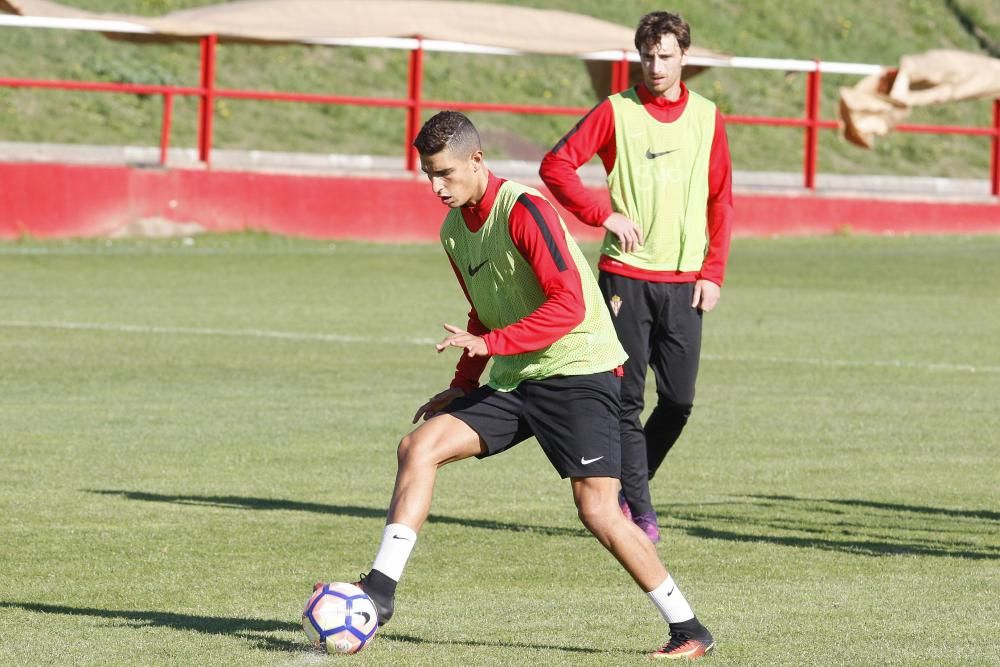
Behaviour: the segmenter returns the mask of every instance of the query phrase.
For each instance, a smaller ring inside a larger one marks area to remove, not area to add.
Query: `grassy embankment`
[[[690,19],[696,44],[736,55],[895,64],[901,55],[939,47],[980,51],[979,41],[963,27],[948,3],[935,0],[894,0],[873,4],[856,0],[833,3],[822,0],[783,3],[698,2],[681,0],[672,6]],[[403,111],[220,99],[216,105],[215,145],[222,148],[402,155]],[[95,34],[3,28],[0,34],[0,75],[196,85],[198,80],[198,49],[195,45],[139,46],[112,41]],[[226,87],[404,97],[408,56],[402,52],[385,50],[226,45],[221,48],[217,84]],[[160,98],[0,89],[0,141],[156,145],[159,136]],[[427,98],[591,106],[595,101],[581,62],[570,58],[462,56],[430,53],[426,60],[425,94]],[[864,151],[842,142],[833,131],[822,132],[820,172],[896,174],[986,178],[989,163],[987,139],[896,134],[879,142],[874,151]],[[694,79],[691,86],[716,101],[726,113],[799,117],[804,112],[805,80],[803,74],[720,69],[711,70]],[[570,117],[535,117],[475,113],[493,155],[528,158],[542,154],[576,121]],[[799,170],[801,165],[802,134],[799,130],[732,125],[730,131],[735,167],[744,170]],[[582,12],[630,26],[644,12],[662,7],[647,0],[521,0],[517,4]],[[991,101],[982,100],[915,112],[913,122],[986,126],[990,121]],[[90,10],[155,14],[208,3],[202,0],[69,0],[67,4]],[[954,3],[976,22],[982,33],[998,42],[1000,12],[990,0],[959,0]],[[174,146],[195,145],[195,100],[177,100],[173,136]],[[823,114],[834,118],[838,86],[856,83],[857,76],[823,76]]]

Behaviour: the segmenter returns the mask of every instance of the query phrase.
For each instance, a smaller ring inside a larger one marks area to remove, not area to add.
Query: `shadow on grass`
[[[960,510],[852,499],[827,499],[778,495],[750,495],[723,502],[697,503],[667,506],[660,511],[667,529],[679,529],[694,537],[740,542],[756,542],[869,556],[906,555],[963,558],[977,560],[1000,560],[1000,544],[983,542],[985,536],[995,534],[1000,513],[986,510]],[[118,496],[131,500],[247,510],[288,510],[353,517],[384,519],[385,511],[377,508],[225,495],[179,495],[120,490],[89,490],[94,494]],[[591,537],[584,529],[542,526],[431,514],[428,521],[479,529],[531,533],[557,537]]]
[[[379,636],[386,640],[397,641],[406,643],[423,644],[449,645],[494,648],[517,648],[524,649],[558,651],[576,654],[597,654],[622,653],[618,651],[610,651],[594,648],[510,642],[493,642],[469,640],[432,640],[420,637],[384,631],[380,631]],[[644,655],[644,652],[634,652],[639,655]]]
[[[362,506],[326,504],[280,499],[268,499],[238,496],[186,495],[160,494],[120,490],[91,490],[86,492],[102,495],[120,496],[130,500],[249,510],[279,510],[300,511],[351,517],[385,519],[387,510]],[[479,519],[446,516],[432,513],[428,518],[428,522],[461,526],[479,529],[534,533],[551,536],[592,538],[584,528],[570,528],[532,525]]]
[[[105,619],[122,622],[132,628],[161,627],[207,634],[233,636],[245,639],[257,649],[290,653],[317,653],[304,639],[300,642],[282,640],[269,634],[281,632],[301,632],[301,626],[296,623],[274,620],[203,616],[152,611],[118,610],[35,603],[0,601],[0,609],[14,609],[43,614],[57,614]],[[416,644],[449,645],[494,648],[517,648],[534,650],[557,651],[576,654],[606,654],[610,651],[595,648],[511,642],[493,642],[469,640],[437,640],[390,632],[381,631],[378,636],[385,640]]]
[[[852,507],[858,507],[897,512],[922,514],[996,522],[1000,523],[1000,512],[985,510],[957,510],[953,509],[879,502],[856,499],[820,499],[778,495],[754,495],[749,497],[758,499],[784,501],[800,501],[819,502]]]
[[[205,616],[154,611],[118,610],[34,603],[0,601],[0,608],[19,609],[37,613],[92,617],[120,621],[132,628],[159,627],[217,635],[235,636],[248,641],[256,648],[269,651],[296,652],[311,650],[305,642],[292,642],[274,637],[269,633],[301,631],[301,626],[296,623],[272,620]]]
[[[776,495],[751,495],[723,503],[668,506],[661,512],[667,528],[677,528],[694,537],[751,543],[756,542],[869,556],[906,555],[960,558],[976,560],[1000,560],[1000,542],[988,536],[996,536],[1000,513],[983,510],[960,510],[852,499],[829,499]]]
[[[117,610],[34,603],[0,601],[0,609],[17,609],[36,613],[91,617],[120,621],[132,628],[159,627],[217,635],[235,636],[248,641],[256,648],[270,651],[315,653],[307,643],[282,640],[268,634],[280,632],[301,632],[301,627],[296,623],[270,620],[204,616],[151,611]],[[494,648],[517,648],[535,650],[557,651],[576,654],[606,654],[610,651],[585,647],[509,642],[493,642],[469,640],[437,640],[383,631],[378,634],[381,639],[416,644],[449,645]]]

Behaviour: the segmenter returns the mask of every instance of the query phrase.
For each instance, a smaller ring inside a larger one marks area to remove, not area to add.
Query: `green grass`
[[[199,237],[194,241],[28,241],[0,246],[0,532],[0,665],[317,665],[336,661],[312,654],[297,623],[302,605],[317,578],[351,580],[372,562],[394,476],[394,449],[417,405],[448,382],[455,359],[430,347],[444,321],[462,322],[467,308],[441,251],[435,246],[373,246],[244,235]],[[652,486],[664,536],[658,551],[720,643],[714,665],[999,665],[995,623],[1000,611],[1000,493],[995,482],[1000,385],[999,237],[736,239],[721,308],[708,316],[698,403],[683,439]],[[569,490],[531,441],[494,460],[456,463],[441,473],[433,509],[399,590],[396,616],[357,663],[379,665],[645,664],[642,654],[665,638],[655,609],[576,520]]]
[[[936,48],[954,48],[981,53],[980,45],[942,0],[890,0],[883,2],[804,0],[795,3],[680,0],[671,7],[691,21],[695,44],[735,55],[826,60],[897,65],[900,56]],[[404,111],[232,100],[217,101],[214,144],[222,148],[403,155]],[[197,45],[129,45],[93,34],[4,28],[0,42],[0,76],[56,78],[193,85],[198,83]],[[218,85],[223,87],[401,97],[406,95],[407,53],[391,50],[278,46],[222,45],[219,58]],[[162,104],[160,98],[0,88],[0,141],[157,145]],[[596,101],[581,63],[574,58],[494,57],[428,53],[423,96],[428,99],[554,104],[589,107]],[[830,130],[821,134],[820,169],[823,173],[877,173],[987,179],[989,164],[988,138],[894,134],[878,141],[875,150],[866,151],[844,143]],[[691,81],[692,87],[717,102],[725,113],[798,117],[804,113],[805,77],[801,74],[716,68]],[[576,118],[479,113],[473,118],[486,135],[491,156],[540,155],[566,132]],[[797,129],[731,125],[729,132],[736,169],[799,171],[803,153],[803,133]],[[645,12],[663,8],[651,0],[511,0],[511,4],[576,11],[630,26]],[[915,110],[911,122],[988,127],[991,121],[990,99]],[[210,0],[67,0],[67,4],[90,10],[154,14],[205,4]],[[993,42],[1000,42],[1000,17],[992,0],[955,0]],[[172,139],[175,147],[196,145],[196,103],[191,99],[176,101]],[[853,86],[858,77],[823,75],[823,116],[835,118],[839,86]]]

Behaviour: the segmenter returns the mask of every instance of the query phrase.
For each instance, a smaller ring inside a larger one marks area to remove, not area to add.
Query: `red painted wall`
[[[212,231],[257,230],[319,238],[354,238],[381,241],[435,240],[445,209],[431,194],[424,177],[369,178],[260,173],[27,163],[0,163],[0,239],[12,239],[27,235],[41,238],[103,235],[147,217],[198,224]],[[873,233],[1000,233],[1000,202],[964,203],[925,201],[896,201],[810,195],[771,195],[736,193],[736,235],[823,234],[844,230]],[[598,240],[600,230],[581,225],[560,208],[576,238]]]

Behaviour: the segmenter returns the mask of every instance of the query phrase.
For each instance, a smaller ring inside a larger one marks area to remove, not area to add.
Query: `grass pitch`
[[[467,308],[441,251],[436,246],[370,246],[243,235],[168,241],[19,243],[0,247],[0,665],[319,665],[342,660],[312,653],[297,622],[315,579],[353,580],[374,557],[395,470],[394,448],[418,405],[450,380],[455,357],[432,350],[442,322],[463,323]],[[719,643],[713,665],[1000,665],[996,628],[1000,612],[1000,511],[996,448],[1000,429],[1000,237],[737,239],[720,310],[708,315],[697,405],[689,427],[652,487],[665,538],[658,550]],[[432,512],[399,590],[396,616],[355,663],[376,665],[637,664],[666,637],[655,608],[577,522],[569,493],[532,441],[494,460],[462,462],[442,470]]]

